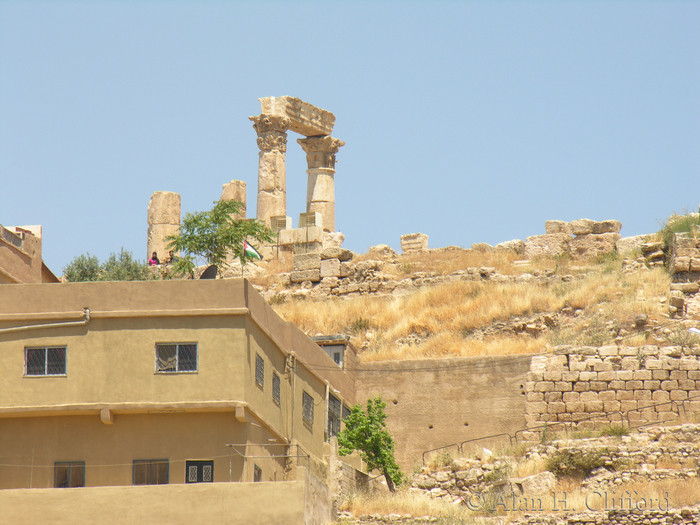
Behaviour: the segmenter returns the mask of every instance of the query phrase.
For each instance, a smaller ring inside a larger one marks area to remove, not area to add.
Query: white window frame
[[[180,343],[169,342],[171,343],[156,343],[155,360],[155,369],[157,374],[166,374],[197,373],[199,364],[199,354],[198,343],[194,342]],[[180,346],[195,346],[195,365],[193,371],[192,369],[180,370]],[[174,359],[174,368],[160,368],[161,361],[159,358],[159,347],[163,347],[165,346],[175,346],[176,349]]]
[[[67,345],[56,345],[54,346],[25,347],[24,352],[24,377],[61,377],[67,375]],[[44,354],[44,364],[43,373],[37,374],[32,374],[28,373],[28,355],[29,351],[35,351],[38,350],[43,350]],[[49,373],[48,356],[49,350],[54,350],[59,349],[63,350],[63,371],[60,373]]]

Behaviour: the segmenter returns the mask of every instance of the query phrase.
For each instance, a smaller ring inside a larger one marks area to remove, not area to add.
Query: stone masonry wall
[[[624,421],[633,426],[660,421],[669,421],[700,410],[700,365],[700,361],[693,351],[679,346],[659,347],[650,345],[639,348],[611,346],[596,347],[565,347],[558,349],[555,355],[534,357],[525,383],[527,428],[532,430],[523,434],[525,440],[539,440],[544,426],[555,431],[568,427],[576,429],[597,428],[615,421]]]

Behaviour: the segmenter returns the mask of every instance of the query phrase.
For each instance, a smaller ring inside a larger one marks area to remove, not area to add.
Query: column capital
[[[307,157],[308,169],[319,168],[329,168],[334,169],[336,161],[335,156],[340,147],[344,146],[345,142],[333,137],[326,135],[327,136],[309,137],[302,139],[297,139],[297,141],[302,147],[306,153]]]
[[[287,135],[286,132],[289,129],[290,121],[287,117],[262,114],[261,115],[249,117],[258,135],[257,144],[261,151],[265,151],[278,150],[282,152],[286,152]]]

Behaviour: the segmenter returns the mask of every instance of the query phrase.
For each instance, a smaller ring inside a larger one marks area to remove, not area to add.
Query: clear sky
[[[258,148],[249,116],[260,114],[259,97],[291,95],[333,112],[337,118],[333,136],[347,142],[337,155],[336,227],[346,235],[345,246],[359,253],[378,243],[400,250],[399,235],[416,232],[428,233],[431,247],[500,242],[543,234],[545,220],[620,219],[623,237],[653,232],[672,212],[697,211],[700,200],[700,1],[479,1],[384,2],[36,1],[0,0],[0,225],[43,225],[45,263],[57,274],[76,256],[88,252],[103,260],[122,247],[146,259],[147,206],[152,192],[163,190],[181,193],[183,213],[207,210],[220,197],[222,184],[234,179],[247,181],[248,216],[256,216]],[[287,208],[295,226],[306,202],[306,160],[291,131],[287,159]]]

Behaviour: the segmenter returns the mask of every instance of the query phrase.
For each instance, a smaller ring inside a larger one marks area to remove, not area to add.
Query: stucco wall
[[[524,386],[530,363],[530,356],[487,357],[380,362],[363,363],[358,371],[357,400],[364,405],[368,398],[380,395],[386,403],[387,425],[396,442],[396,458],[402,468],[408,472],[421,463],[421,456],[424,451],[478,437],[505,432],[512,433],[525,426],[525,403]]]
[[[73,525],[83,523],[107,523],[114,525],[152,524],[162,523],[171,525],[200,523],[213,525],[224,524],[271,525],[304,524],[304,480],[289,482],[267,483],[212,483],[192,485],[172,485],[129,487],[112,487],[61,489],[21,489],[0,491],[0,504],[3,522],[15,525],[50,523],[54,525]]]
[[[3,238],[0,225],[0,284],[5,283],[42,283],[42,264],[41,239],[36,237],[30,233],[26,233],[21,248],[15,246]]]

